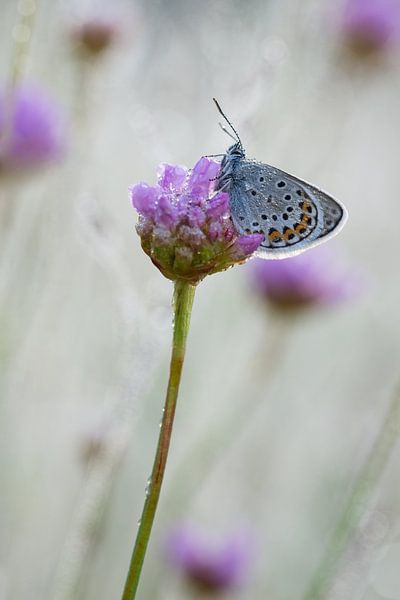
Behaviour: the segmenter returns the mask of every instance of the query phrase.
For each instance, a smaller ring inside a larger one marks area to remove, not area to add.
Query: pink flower
[[[297,309],[311,306],[333,304],[344,300],[352,296],[358,290],[360,281],[358,275],[341,266],[329,249],[319,247],[294,257],[276,261],[254,260],[250,268],[251,280],[256,290],[276,307],[284,309]]]
[[[385,48],[387,46],[400,36],[400,4],[399,0],[347,0],[344,10],[342,20],[342,28],[350,45],[356,50],[367,53]]]
[[[216,542],[206,535],[189,527],[182,527],[172,532],[167,541],[167,557],[172,565],[183,574],[190,584],[199,591],[218,595],[241,586],[246,578],[254,556],[254,548],[249,536],[242,533],[231,534]]]
[[[53,161],[61,156],[65,148],[65,131],[59,107],[39,88],[24,86],[7,95],[3,90],[0,96],[0,169],[12,169],[34,167]]]
[[[195,284],[207,275],[224,270],[251,257],[264,238],[261,234],[238,235],[233,227],[229,210],[229,198],[226,193],[214,191],[215,178],[221,166],[215,161],[202,157],[190,172],[184,166],[161,164],[157,172],[159,185],[151,186],[145,183],[138,183],[130,189],[132,203],[139,214],[139,221],[137,231],[141,238],[142,246],[153,262],[168,279],[182,279]]]

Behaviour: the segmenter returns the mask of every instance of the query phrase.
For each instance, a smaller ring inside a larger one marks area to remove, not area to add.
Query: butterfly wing
[[[347,217],[346,209],[336,200],[318,188],[285,172],[266,164],[253,161],[242,160],[236,167],[230,190],[230,209],[234,225],[240,233],[263,233],[265,238],[256,253],[261,258],[284,258],[295,255],[321,243],[336,234],[343,226]]]

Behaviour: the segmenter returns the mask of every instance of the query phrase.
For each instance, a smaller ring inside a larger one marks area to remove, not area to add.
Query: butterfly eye
[[[293,212],[293,207],[290,206],[286,208],[287,212]]]
[[[266,220],[267,219],[267,215],[266,214],[262,214],[261,216],[263,220]]]
[[[299,196],[302,196],[302,191],[300,190],[296,190],[296,194]]]
[[[259,180],[261,182],[265,181],[264,180],[264,177],[260,177]]]
[[[255,190],[252,190],[251,193],[254,197],[257,193]]]
[[[278,218],[277,215],[273,214],[275,215],[272,215],[272,218],[275,222]]]
[[[285,220],[288,220],[288,215],[287,213],[283,213],[282,217],[284,221]]]
[[[286,183],[284,181],[280,181],[277,183],[277,187],[282,188],[286,186]]]
[[[283,197],[288,201],[292,200],[291,199],[291,195],[290,194],[287,194]]]

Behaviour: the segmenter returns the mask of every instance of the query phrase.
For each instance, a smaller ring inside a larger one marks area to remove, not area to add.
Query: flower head
[[[23,86],[10,93],[4,92],[0,94],[0,170],[21,168],[38,166],[44,163],[50,162],[60,157],[65,146],[64,129],[60,110],[56,105],[43,91],[38,88]]]
[[[329,250],[325,248],[317,248],[293,257],[276,261],[267,261],[259,259],[254,260],[251,266],[251,276],[254,287],[261,294],[275,307],[282,309],[298,309],[318,305],[323,305],[338,302],[352,295],[356,290],[358,278],[342,269]]]
[[[84,20],[74,27],[72,34],[72,38],[78,43],[78,49],[87,55],[94,58],[102,54],[113,44],[120,34],[120,27],[116,20],[98,17],[96,18]]]
[[[196,284],[209,274],[215,273],[248,259],[265,238],[261,234],[238,235],[230,219],[228,194],[214,190],[215,179],[220,169],[219,163],[203,156],[191,171],[179,165],[161,164],[158,170],[158,185],[150,186],[145,183],[139,183],[130,189],[132,203],[139,214],[137,229],[144,250],[163,274],[171,280],[181,279]]]
[[[242,584],[247,575],[253,558],[254,548],[249,536],[242,533],[233,534],[218,543],[188,527],[183,527],[172,532],[167,541],[167,556],[171,564],[184,575],[185,579],[196,589],[205,593],[214,593],[221,594],[238,587]]]
[[[348,43],[352,49],[359,53],[368,54],[384,48],[392,42],[400,33],[400,4],[398,0],[348,0],[343,13],[342,26]]]

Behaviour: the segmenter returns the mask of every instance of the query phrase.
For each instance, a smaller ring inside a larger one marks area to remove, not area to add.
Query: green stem
[[[356,530],[363,513],[372,494],[383,475],[385,466],[390,458],[393,449],[398,439],[400,424],[400,389],[397,387],[388,407],[385,417],[376,439],[359,473],[351,494],[346,503],[339,519],[328,547],[313,577],[306,593],[303,597],[306,600],[322,600],[326,595],[338,569],[341,560]]]
[[[136,593],[159,498],[167,460],[182,370],[185,354],[186,342],[189,329],[191,313],[195,290],[195,286],[183,281],[176,281],[174,291],[174,322],[172,351],[170,365],[170,372],[157,449],[154,461],[152,472],[146,492],[146,497],[138,531],[125,585],[122,600],[132,600],[136,597]]]

